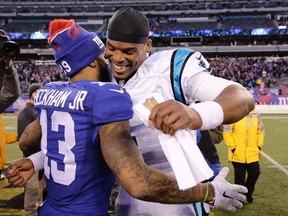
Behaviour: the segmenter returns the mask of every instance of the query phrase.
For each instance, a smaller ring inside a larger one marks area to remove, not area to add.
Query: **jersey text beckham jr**
[[[114,84],[83,80],[72,83],[64,82],[50,83],[41,88],[37,93],[35,100],[35,105],[41,126],[42,132],[41,148],[45,155],[45,173],[47,188],[49,192],[46,202],[50,205],[67,212],[94,214],[95,215],[103,215],[107,214],[111,188],[115,180],[115,176],[105,162],[102,155],[99,142],[98,133],[102,125],[107,123],[125,120],[129,120],[133,116],[132,103],[130,97],[125,90]]]

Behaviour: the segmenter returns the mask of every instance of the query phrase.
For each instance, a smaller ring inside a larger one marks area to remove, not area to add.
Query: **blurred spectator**
[[[24,189],[24,204],[25,216],[37,216],[37,210],[42,202],[43,180],[43,173],[36,172],[27,182]],[[36,111],[34,107],[34,98],[37,92],[41,85],[35,84],[31,84],[28,91],[29,95],[29,99],[26,104],[26,106],[19,114],[17,119],[18,123],[18,136],[20,137],[27,126],[37,118]],[[27,157],[34,153],[38,152],[40,149],[40,140],[31,148],[23,149],[20,147],[23,152],[24,156]]]
[[[33,61],[29,61],[23,62],[25,61],[17,62],[16,62],[15,66],[18,72],[21,86],[21,91],[22,95],[24,95],[28,93],[28,86],[34,83],[44,85],[50,82],[57,81],[63,81],[67,80],[66,76],[56,64],[50,65],[52,64],[45,64],[45,60],[41,65],[35,65],[37,64]]]
[[[210,136],[211,136],[214,143],[215,144],[216,144],[220,143],[223,139],[223,125],[221,125],[213,129],[209,130]]]
[[[12,49],[10,45],[5,48],[3,48],[5,43],[6,44],[13,44],[10,40],[9,36],[6,33],[6,32],[1,29],[0,30],[0,48],[1,46],[0,55],[0,114],[6,110],[9,106],[15,102],[20,95],[20,87],[18,79],[18,75],[17,72],[13,66],[12,57],[11,53],[12,53],[14,58],[14,54],[16,55],[16,52],[14,53],[14,47],[12,51]],[[8,50],[9,52],[6,51]]]
[[[259,162],[261,149],[264,143],[264,135],[265,133],[263,124],[261,119],[260,114],[253,110],[245,117],[239,121],[233,124],[229,125],[225,125],[223,135],[225,143],[228,148],[228,157],[229,161],[231,161],[234,168],[234,183],[242,185],[247,187],[248,192],[246,195],[248,203],[253,203],[253,197],[252,195],[255,189],[255,185],[257,181],[260,174],[260,167]]]
[[[0,115],[0,180],[2,180],[6,177],[2,174],[3,169],[4,170],[6,159],[6,144],[8,144],[13,143],[18,141],[18,136],[11,132],[7,132],[5,128],[4,121],[4,120],[1,114]]]
[[[216,76],[235,81],[241,84],[246,87],[251,88],[259,87],[262,83],[265,87],[267,83],[271,87],[276,83],[275,78],[284,76],[288,76],[288,63],[287,59],[282,58],[272,59],[272,60],[267,57],[256,57],[254,58],[250,57],[234,58],[223,57],[219,58],[215,58],[209,59],[210,64],[212,68],[211,73]],[[263,81],[263,71],[265,79]]]

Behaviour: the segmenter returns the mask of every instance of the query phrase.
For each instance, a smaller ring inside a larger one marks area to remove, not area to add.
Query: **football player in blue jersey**
[[[32,143],[41,137],[41,151],[26,158],[18,160],[10,165],[6,175],[10,183],[16,186],[23,186],[32,174],[44,167],[48,196],[39,210],[39,215],[55,216],[92,215],[99,216],[107,215],[111,190],[116,175],[124,189],[134,198],[152,202],[169,203],[190,203],[202,201],[209,203],[213,202],[216,207],[225,207],[232,211],[241,206],[246,197],[242,194],[247,191],[245,187],[237,185],[232,185],[225,180],[228,171],[224,170],[210,183],[200,183],[188,190],[179,190],[175,176],[145,165],[142,155],[130,134],[129,120],[133,115],[131,99],[125,89],[111,83],[98,82],[105,77],[101,71],[107,74],[107,65],[104,58],[104,43],[94,34],[88,32],[72,20],[55,20],[50,23],[49,36],[48,40],[54,50],[55,61],[70,78],[70,82],[56,82],[48,84],[39,89],[34,101],[38,119],[29,125],[25,130],[21,138]],[[222,193],[227,194],[227,197],[223,197]]]

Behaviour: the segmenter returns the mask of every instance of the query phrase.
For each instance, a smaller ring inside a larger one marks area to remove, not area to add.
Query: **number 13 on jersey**
[[[47,118],[47,114],[46,110],[41,110],[40,119],[41,128],[42,132],[41,147],[45,155],[45,162],[44,166],[45,170],[45,176],[49,179],[52,177],[54,181],[60,184],[66,185],[70,185],[75,179],[76,173],[76,169],[75,156],[71,149],[75,146],[75,139],[74,122],[71,116],[68,112],[54,111],[53,112],[50,118]],[[60,136],[53,136],[51,135],[56,133],[65,133]],[[57,140],[57,137],[64,137],[64,140]],[[59,126],[63,126],[65,130],[59,130]],[[48,140],[48,135],[49,137],[49,143]],[[60,160],[59,158],[64,158]],[[49,157],[46,156],[49,155]]]

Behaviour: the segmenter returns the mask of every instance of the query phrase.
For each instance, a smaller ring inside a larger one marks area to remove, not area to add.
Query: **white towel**
[[[208,165],[205,160],[196,142],[196,132],[188,129],[184,129],[177,131],[175,135],[173,136],[165,134],[161,131],[155,128],[159,133],[158,137],[162,148],[164,153],[172,168],[175,174],[179,188],[182,190],[195,186],[198,183],[208,179],[213,176],[213,172]],[[134,111],[144,123],[147,127],[151,108],[153,107],[153,103],[157,102],[160,103],[164,101],[163,95],[157,93],[152,95],[149,99],[137,104],[133,107]]]

